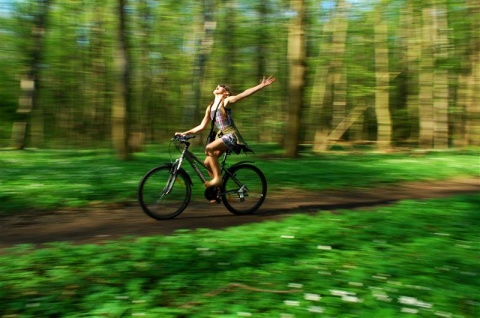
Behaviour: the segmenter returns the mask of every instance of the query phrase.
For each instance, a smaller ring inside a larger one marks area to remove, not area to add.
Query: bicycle
[[[190,151],[190,139],[195,138],[195,135],[177,136],[171,139],[171,143],[175,144],[177,149],[181,154],[173,163],[169,163],[158,166],[147,172],[140,181],[138,192],[138,200],[144,212],[149,216],[157,220],[163,220],[175,218],[185,210],[190,201],[193,183],[189,174],[182,166],[186,159],[198,176],[203,186],[207,180],[200,167],[210,170],[195,154]],[[222,202],[229,212],[238,215],[251,214],[258,210],[265,200],[267,192],[267,181],[262,171],[257,167],[253,165],[253,161],[242,161],[227,167],[226,161],[232,151],[226,151],[220,163],[222,182],[219,187],[210,187],[205,189],[204,194],[206,199],[218,203]]]

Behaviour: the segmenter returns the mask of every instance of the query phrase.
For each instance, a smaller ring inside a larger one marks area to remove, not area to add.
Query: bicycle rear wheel
[[[189,175],[182,169],[178,170],[175,178],[171,165],[166,165],[157,167],[149,171],[142,179],[139,186],[138,195],[139,202],[144,212],[151,217],[157,220],[171,219],[179,215],[187,206],[190,200],[191,192],[191,185]]]
[[[240,164],[229,169],[230,174],[226,173],[223,181],[222,192],[222,201],[226,208],[231,212],[238,215],[242,215],[254,213],[263,203],[266,197],[267,189],[267,184],[265,176],[260,169],[250,164]]]

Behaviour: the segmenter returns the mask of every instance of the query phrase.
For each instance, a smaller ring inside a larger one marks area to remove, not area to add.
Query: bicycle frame
[[[198,165],[204,168],[211,173],[211,169],[205,165],[203,161],[200,159],[193,153],[189,149],[190,143],[186,142],[181,154],[179,158],[175,161],[174,165],[175,173],[179,170],[185,158],[192,167],[202,182],[205,183],[207,179],[202,171]],[[221,161],[220,166],[222,175],[226,169],[224,169],[226,160],[230,152],[225,152]]]
[[[185,146],[181,153],[180,157],[176,160],[174,164],[173,163],[174,174],[176,177],[177,172],[180,168],[185,158],[192,167],[202,182],[205,183],[207,180],[204,174],[198,166],[197,163],[211,173],[211,169],[205,165],[203,161],[202,161],[193,153],[189,149],[190,143],[185,141]],[[239,186],[241,185],[235,177],[235,176],[230,173],[228,169],[225,169],[227,159],[231,152],[227,151],[223,154],[223,158],[220,162],[220,167],[221,175],[228,174]],[[233,167],[239,164],[244,163],[252,163],[252,161],[241,161],[231,166]]]

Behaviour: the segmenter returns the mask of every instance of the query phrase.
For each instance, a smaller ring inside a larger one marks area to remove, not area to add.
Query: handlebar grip
[[[177,140],[184,141],[197,137],[194,135],[176,135],[170,140]]]

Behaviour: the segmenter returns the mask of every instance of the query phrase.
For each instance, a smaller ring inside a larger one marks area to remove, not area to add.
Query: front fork
[[[170,169],[169,177],[167,183],[166,187],[164,189],[163,193],[166,195],[170,193],[176,180],[179,171],[182,163],[183,161],[185,150],[184,150],[179,158],[175,160]]]

